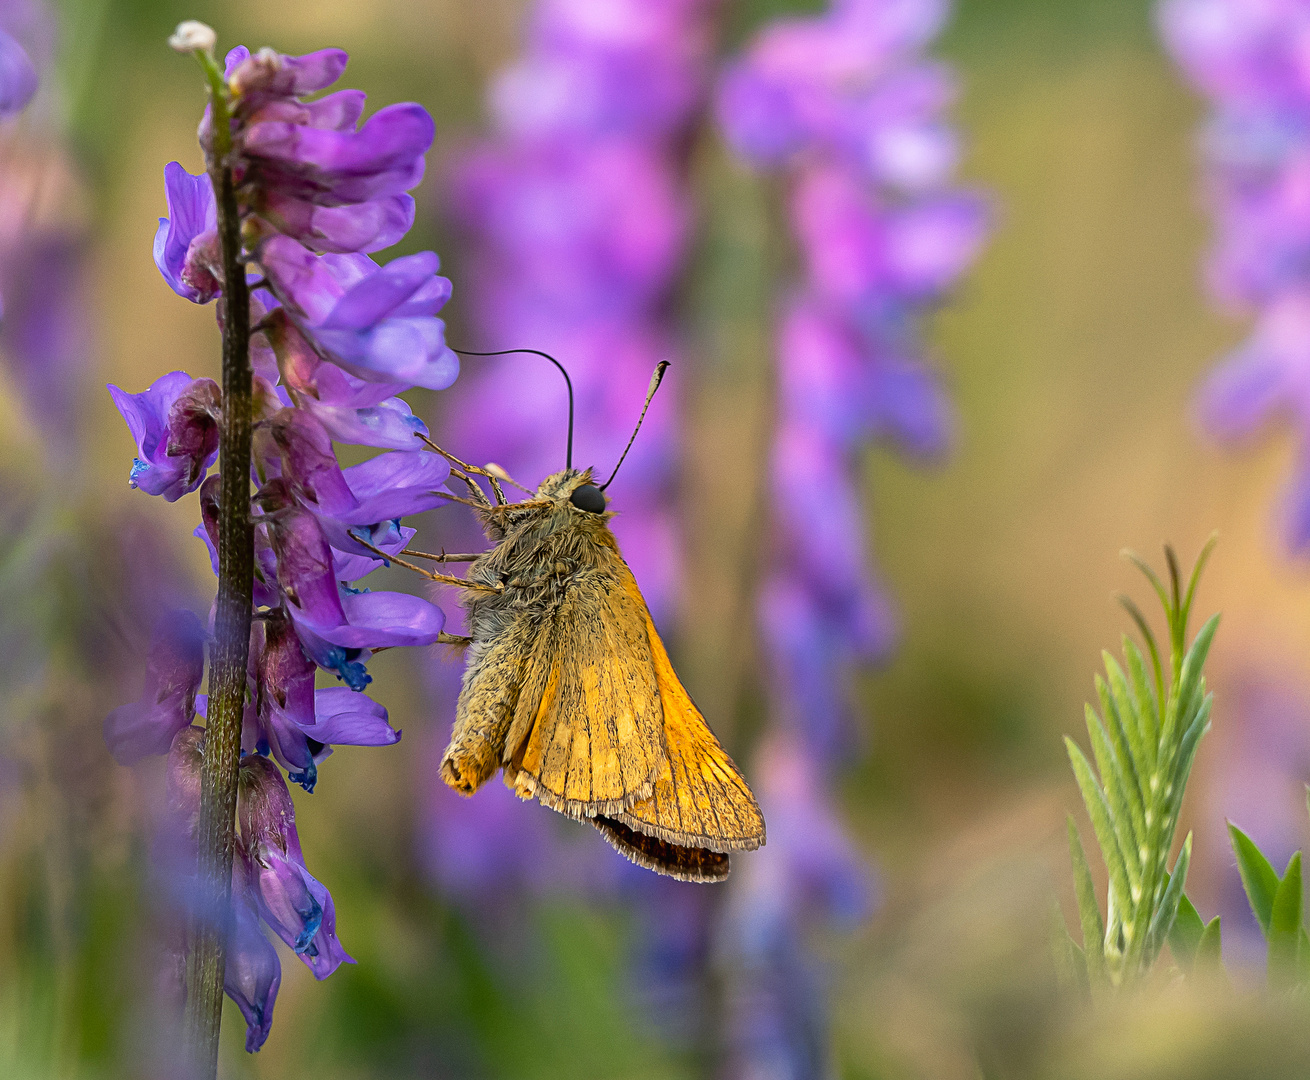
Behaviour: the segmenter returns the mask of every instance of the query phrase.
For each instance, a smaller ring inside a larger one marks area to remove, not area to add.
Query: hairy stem
[[[249,295],[241,249],[240,223],[230,161],[232,148],[226,85],[212,57],[198,55],[209,79],[214,136],[208,167],[216,195],[218,227],[224,269],[223,306],[223,392],[219,463],[221,476],[218,547],[219,569],[214,642],[210,652],[209,701],[197,836],[202,903],[192,926],[187,960],[185,1034],[190,1065],[197,1080],[216,1077],[230,901],[239,756],[251,622],[253,579],[253,528],[250,516],[250,486],[252,427],[252,374],[249,356]]]

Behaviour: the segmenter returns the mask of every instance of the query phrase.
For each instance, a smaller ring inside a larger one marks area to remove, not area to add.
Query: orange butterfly
[[[478,556],[425,556],[438,561],[471,561],[465,579],[422,571],[435,580],[464,586],[470,637],[442,636],[447,642],[469,646],[453,732],[440,768],[445,782],[469,796],[501,767],[505,782],[515,793],[595,826],[622,855],[659,873],[690,881],[719,881],[729,873],[729,851],[756,849],[765,842],[765,823],[751,790],[678,680],[635,580],[608,526],[607,500],[588,470],[566,469],[547,478],[529,500],[507,503],[498,481],[510,479],[502,471],[473,467],[432,445],[452,462],[452,472],[466,483],[472,498],[459,500],[475,507],[493,549]],[[489,500],[471,476],[488,477],[496,499]],[[667,363],[658,366],[645,402],[648,408]]]

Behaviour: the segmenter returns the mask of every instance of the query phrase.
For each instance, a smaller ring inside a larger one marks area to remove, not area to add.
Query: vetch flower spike
[[[1104,917],[1095,896],[1090,872],[1074,820],[1069,818],[1069,837],[1083,941],[1081,949],[1069,938],[1060,943],[1067,950],[1082,957],[1091,989],[1132,984],[1150,970],[1167,940],[1182,963],[1190,965],[1209,929],[1183,894],[1193,838],[1188,833],[1171,871],[1167,866],[1185,790],[1200,739],[1209,728],[1213,696],[1206,691],[1203,668],[1220,616],[1211,617],[1187,647],[1187,626],[1199,578],[1216,539],[1212,537],[1200,554],[1184,593],[1175,552],[1166,547],[1169,587],[1138,555],[1125,553],[1147,576],[1163,605],[1170,636],[1167,672],[1154,633],[1133,601],[1120,598],[1141,632],[1151,663],[1127,636],[1122,643],[1126,669],[1104,652],[1106,676],[1095,678],[1100,713],[1089,704],[1084,711],[1095,767],[1071,738],[1064,741],[1110,881]],[[1173,933],[1181,910],[1184,920],[1177,934]]]

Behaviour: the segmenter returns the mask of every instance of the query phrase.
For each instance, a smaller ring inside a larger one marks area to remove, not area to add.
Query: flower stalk
[[[225,972],[227,926],[230,903],[240,747],[252,611],[254,568],[253,524],[250,516],[253,378],[249,353],[250,304],[231,158],[232,144],[226,82],[211,50],[195,50],[209,82],[214,138],[207,166],[216,196],[218,233],[223,270],[222,405],[219,451],[220,483],[218,537],[218,578],[214,644],[211,650],[208,721],[205,739],[197,836],[199,882],[203,898],[190,932],[186,980],[185,1043],[194,1077],[215,1077]]]

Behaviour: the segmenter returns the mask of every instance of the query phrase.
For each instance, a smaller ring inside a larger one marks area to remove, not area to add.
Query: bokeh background
[[[898,612],[899,641],[883,666],[858,673],[860,736],[835,776],[841,818],[871,871],[869,916],[805,929],[808,980],[790,1004],[745,1024],[726,924],[743,916],[732,885],[708,899],[689,885],[654,894],[613,870],[601,840],[527,806],[494,833],[498,846],[551,834],[557,873],[497,873],[462,885],[433,810],[436,759],[454,703],[433,658],[389,653],[373,662],[373,688],[406,738],[387,750],[338,749],[313,796],[296,793],[307,863],[334,891],[342,941],[358,962],[319,985],[288,956],[272,1037],[257,1057],[242,1053],[240,1016],[228,1004],[220,1075],[232,1077],[820,1077],[878,1078],[1276,1076],[1310,1075],[1310,1016],[1302,1002],[1263,998],[1258,949],[1222,829],[1225,815],[1242,823],[1281,866],[1309,830],[1302,785],[1310,773],[1310,578],[1280,543],[1274,509],[1296,446],[1278,434],[1236,454],[1207,442],[1193,416],[1199,379],[1250,327],[1212,309],[1198,270],[1210,233],[1200,201],[1195,130],[1203,111],[1160,46],[1150,5],[1136,0],[960,0],[933,52],[957,69],[964,180],[991,193],[996,223],[980,258],[925,329],[959,419],[951,454],[929,468],[873,447],[860,463],[872,551]],[[443,214],[443,161],[483,130],[487,81],[518,52],[527,4],[503,0],[206,2],[74,0],[59,4],[58,93],[44,107],[68,154],[40,202],[75,257],[87,339],[58,385],[74,402],[71,423],[35,416],[6,368],[0,371],[0,1068],[5,1077],[138,1077],[156,1038],[147,868],[150,770],[116,767],[99,737],[103,714],[137,694],[152,614],[165,602],[207,603],[212,580],[188,501],[166,506],[126,487],[133,446],[103,384],[139,389],[168,369],[218,374],[213,313],[180,302],[149,258],[168,160],[201,169],[194,133],[203,95],[195,67],[164,44],[179,19],[201,18],[218,28],[221,44],[270,44],[289,54],[337,44],[352,54],[347,80],[375,101],[418,100],[439,127],[408,250],[434,246],[455,283],[451,337],[470,329],[460,305],[461,262],[472,257]],[[1078,732],[1099,655],[1127,626],[1113,593],[1150,597],[1118,551],[1172,542],[1187,562],[1215,528],[1221,537],[1198,604],[1225,613],[1211,664],[1215,728],[1202,745],[1182,825],[1197,833],[1188,891],[1205,917],[1222,911],[1231,986],[1194,988],[1164,981],[1137,1001],[1089,1014],[1056,989],[1048,944],[1053,902],[1073,914],[1063,817],[1082,814],[1059,736]],[[775,269],[788,259],[773,186],[735,162],[709,133],[697,163],[701,205],[689,289],[678,298],[681,474],[676,488],[685,559],[666,625],[684,681],[751,776],[766,706],[753,621],[737,601],[760,542],[756,498],[767,463]],[[730,53],[772,16],[823,5],[740,0],[722,5],[719,48]],[[812,1054],[761,1053],[744,1066],[732,1047],[769,1026],[780,1043],[822,1033]],[[413,399],[436,433],[459,421],[457,396]],[[679,926],[715,927],[688,944]]]

